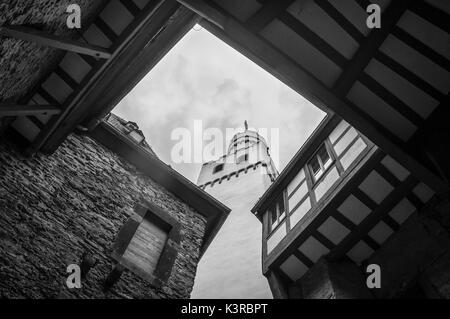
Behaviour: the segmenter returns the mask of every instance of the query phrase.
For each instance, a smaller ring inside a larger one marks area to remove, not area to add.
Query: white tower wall
[[[198,180],[198,184],[205,187],[205,191],[212,195],[231,209],[231,213],[214,240],[209,247],[198,266],[194,287],[191,298],[273,298],[267,280],[262,274],[261,254],[262,244],[262,225],[252,213],[251,209],[258,199],[270,185],[276,173],[268,151],[266,142],[254,132],[246,131],[236,135],[231,142],[227,155],[215,161],[203,164]],[[236,164],[236,159],[247,152],[249,160]],[[214,167],[224,163],[223,170],[214,174]]]

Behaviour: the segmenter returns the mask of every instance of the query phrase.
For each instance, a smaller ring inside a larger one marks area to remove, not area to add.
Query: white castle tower
[[[217,160],[203,164],[198,180],[198,185],[211,195],[229,207],[232,211],[214,240],[199,263],[193,291],[191,297],[196,298],[273,298],[266,278],[262,274],[262,258],[261,254],[262,230],[261,224],[251,212],[251,208],[270,185],[278,173],[269,154],[269,149],[265,140],[256,132],[248,130],[247,122],[245,122],[245,131],[237,134],[233,137],[228,149],[228,153]]]

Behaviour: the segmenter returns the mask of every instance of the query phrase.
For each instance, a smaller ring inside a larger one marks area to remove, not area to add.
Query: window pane
[[[318,156],[319,156],[321,160],[325,167],[325,162],[326,164],[329,160],[330,162],[330,157],[326,149],[325,145],[322,145],[318,152]]]
[[[272,223],[271,230],[273,230],[277,227],[278,223],[278,220],[274,220],[276,221]]]
[[[285,211],[284,196],[282,196],[284,195],[280,196],[278,201],[279,215],[281,216]]]
[[[323,172],[320,168],[319,171],[314,174],[314,180],[316,181],[322,176]]]
[[[309,165],[314,176],[317,172],[321,171],[320,170],[320,165],[317,158],[316,157],[314,158],[310,161]]]
[[[328,158],[327,162],[325,162],[323,163],[325,171],[329,166],[330,166],[332,162],[331,158]]]
[[[275,208],[274,208],[270,210],[271,220],[271,224],[273,224],[277,222],[277,214]]]

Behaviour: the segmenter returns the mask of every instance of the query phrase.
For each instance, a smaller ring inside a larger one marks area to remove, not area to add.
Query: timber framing
[[[246,21],[240,22],[215,3],[202,0],[179,0],[153,1],[140,11],[132,2],[120,1],[135,19],[122,35],[117,36],[99,16],[93,23],[114,43],[110,48],[111,58],[100,60],[88,55],[81,56],[93,69],[85,81],[78,83],[60,68],[54,72],[75,90],[70,98],[61,105],[62,113],[53,116],[27,150],[28,155],[39,151],[52,153],[67,136],[80,124],[92,130],[114,107],[182,37],[197,21],[209,31],[242,53],[330,115],[340,116],[409,170],[439,193],[445,193],[450,191],[448,183],[442,179],[432,161],[426,160],[425,149],[410,146],[410,142],[402,140],[347,98],[348,92],[357,81],[370,88],[373,93],[382,98],[399,114],[420,129],[427,123],[413,110],[364,71],[369,62],[374,58],[438,101],[448,107],[448,100],[445,95],[420,77],[378,49],[388,36],[397,37],[446,69],[450,66],[447,58],[425,46],[418,39],[402,31],[396,24],[405,11],[409,10],[444,30],[448,30],[447,14],[420,0],[406,0],[392,1],[383,14],[383,28],[373,31],[366,37],[333,6],[326,1],[311,0],[343,28],[358,43],[359,49],[350,60],[345,57],[287,11],[293,0],[261,1],[262,7]],[[291,58],[260,35],[261,30],[275,19],[279,20],[344,70],[334,87],[329,88]],[[56,104],[50,95],[40,89],[29,94],[37,93],[49,100],[49,104]],[[358,1],[359,6],[364,7],[369,1]],[[20,100],[21,105],[30,102]]]
[[[355,163],[342,178],[340,182],[331,188],[320,204],[311,209],[304,217],[286,236],[263,262],[263,268],[264,274],[271,269],[277,269],[283,261],[295,251],[300,244],[310,236],[312,236],[331,251],[337,246],[316,230],[328,217],[338,215],[336,212],[337,207],[351,194],[374,167],[384,156],[383,152],[374,147],[372,149],[364,153],[358,163]],[[348,222],[347,226],[352,227]],[[311,260],[308,264],[312,263]]]
[[[0,35],[14,38],[26,41],[34,42],[43,46],[49,46],[55,48],[87,55],[102,59],[107,59],[111,57],[111,54],[108,49],[96,46],[70,39],[53,35],[30,27],[22,26],[0,26]]]
[[[13,117],[21,116],[42,115],[53,115],[61,113],[60,107],[56,105],[29,105],[7,104],[0,104],[0,117],[10,116]]]
[[[52,153],[69,134],[80,124],[92,130],[116,105],[182,37],[194,26],[199,17],[190,10],[183,7],[174,0],[167,1],[159,1],[158,6],[153,4],[140,12],[136,22],[131,26],[127,35],[122,36],[116,41],[120,44],[114,48],[112,57],[101,64],[95,70],[93,75],[80,87],[63,107],[64,111],[61,115],[53,118],[26,152],[32,154],[40,150],[46,153]]]
[[[376,58],[383,54],[378,51],[378,47],[386,37],[391,32],[402,13],[410,6],[412,1],[393,1],[386,10],[387,16],[390,20],[386,27],[370,35],[371,41],[363,43],[353,59],[346,64],[349,71],[345,71],[342,79],[345,83],[333,89],[328,88],[312,75],[289,57],[274,47],[264,39],[221,9],[200,0],[184,0],[185,2],[194,3],[197,11],[202,11],[205,18],[199,22],[202,26],[259,65],[320,108],[327,112],[335,113],[343,118],[364,135],[412,172],[419,178],[431,186],[439,193],[448,193],[450,189],[448,184],[441,177],[437,175],[424,163],[415,159],[416,154],[411,153],[404,142],[390,132],[369,116],[346,99],[344,95],[348,89],[350,84],[354,83],[371,58]],[[221,21],[225,18],[224,28],[218,28],[215,24],[210,22],[217,14],[222,14]],[[402,104],[395,100],[397,108],[407,112]],[[415,113],[407,111],[410,118],[418,119]],[[213,15],[209,14],[212,8],[218,11]],[[321,43],[312,43],[319,48]],[[314,41],[313,36],[309,39]],[[332,54],[330,50],[327,54]]]
[[[416,197],[412,190],[419,182],[412,174],[403,181],[399,180],[380,164],[380,160],[386,155],[380,150],[375,148],[366,156],[366,160],[361,161],[343,181],[332,190],[330,194],[320,206],[316,207],[307,214],[304,220],[294,227],[269,255],[263,259],[263,271],[266,276],[279,267],[292,254],[310,269],[315,263],[297,249],[308,237],[312,236],[330,251],[326,256],[326,260],[335,261],[347,258],[346,253],[361,240],[375,252],[381,245],[369,236],[368,232],[381,221],[385,222],[394,232],[401,228],[399,224],[388,214],[402,198],[407,198],[418,211],[423,207],[424,203]],[[373,169],[396,188],[380,204],[376,203],[357,187]],[[349,195],[353,195],[366,206],[371,209],[370,215],[357,225],[336,210]],[[334,244],[316,229],[331,216],[348,229],[350,233],[338,244]]]
[[[398,1],[393,1],[383,14],[383,27],[379,29],[376,29],[369,34],[362,42],[359,49],[352,59],[347,67],[336,83],[334,90],[337,95],[344,97],[372,58],[374,52],[376,52],[380,46],[391,32],[401,16],[407,9],[411,2],[407,0],[396,0]]]

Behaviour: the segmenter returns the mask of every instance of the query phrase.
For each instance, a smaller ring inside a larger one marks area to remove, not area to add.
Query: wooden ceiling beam
[[[373,29],[371,33],[363,40],[358,50],[355,54],[345,70],[336,82],[336,84],[333,89],[336,94],[342,97],[346,96],[348,92],[373,57],[375,53],[391,32],[404,12],[405,12],[411,3],[407,0],[397,0],[392,2],[382,15],[382,23],[380,29]]]
[[[364,40],[364,35],[338,10],[327,0],[315,0],[315,3],[324,11],[344,29],[355,41],[359,43]]]
[[[53,115],[61,113],[60,107],[55,105],[29,105],[7,104],[0,104],[0,117],[12,116],[13,117],[21,116],[42,115]]]
[[[251,31],[233,17],[217,11],[216,14],[221,14],[221,21],[225,21],[225,28],[222,29],[205,19],[201,20],[200,24],[209,31],[262,67],[320,108],[327,112],[331,110],[343,118],[387,153],[416,175],[420,179],[433,187],[437,193],[449,191],[449,187],[446,183],[408,153],[404,144],[398,139],[392,139],[392,134],[378,123],[333,90],[327,87],[316,78],[290,58],[263,39]],[[369,37],[381,44],[384,39],[390,31],[386,18],[391,17],[391,24],[395,26],[396,21],[406,9],[405,1],[395,1],[389,12],[385,12],[384,24],[388,30],[383,29],[375,31],[374,35]],[[358,70],[354,67],[352,73],[359,73],[370,59],[373,53],[372,49],[377,50],[378,46],[374,49],[372,44],[366,44],[358,56],[357,66]],[[209,5],[203,2],[203,6]]]
[[[413,12],[429,22],[430,23],[440,28],[446,32],[446,33],[450,33],[450,26],[449,22],[450,20],[450,16],[445,12],[441,10],[422,0],[414,3],[410,8]]]
[[[74,40],[57,36],[38,30],[29,27],[21,26],[2,26],[0,29],[0,35],[13,38],[36,43],[40,45],[47,46],[86,55],[89,55],[98,58],[107,59],[111,57],[111,53],[105,48],[84,43]]]
[[[181,4],[187,8],[194,12],[203,18],[209,21],[221,29],[224,29],[225,25],[225,18],[219,12],[209,5],[208,5],[201,0],[176,0]]]
[[[295,0],[270,0],[262,7],[251,17],[245,22],[245,26],[254,32],[258,33],[266,26],[275,19],[289,7]]]
[[[89,74],[80,84],[71,98],[62,105],[63,112],[58,116],[53,117],[25,151],[27,155],[31,155],[39,151],[43,151],[47,153],[52,153],[60,144],[80,123],[80,116],[84,117],[89,116],[92,109],[98,107],[103,107],[99,103],[88,105],[84,105],[83,101],[88,94],[92,93],[94,94],[105,95],[105,93],[96,91],[96,84],[106,82],[105,78],[111,79],[108,74],[111,70],[120,69],[124,64],[128,65],[142,50],[146,43],[155,36],[153,27],[151,30],[147,29],[149,25],[158,27],[157,31],[161,28],[160,21],[168,19],[165,15],[166,9],[172,12],[174,6],[179,6],[175,0],[168,1],[159,0],[152,1],[140,12],[138,17],[127,27],[127,32],[123,32],[117,39],[111,48],[112,53],[111,58],[104,60],[97,60],[90,56],[80,55],[93,69],[89,73]],[[117,81],[123,74],[123,70],[122,73],[113,77]],[[109,89],[108,93],[114,94]],[[144,29],[148,30],[145,32],[141,31]]]

